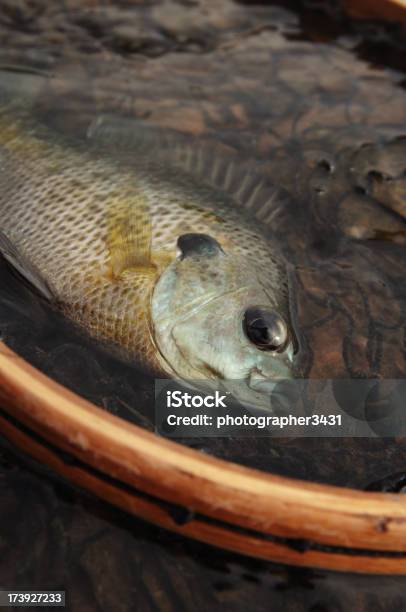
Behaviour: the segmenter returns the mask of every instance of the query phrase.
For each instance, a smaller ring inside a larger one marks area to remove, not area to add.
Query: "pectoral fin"
[[[110,255],[111,269],[113,277],[117,278],[125,271],[129,269],[139,269],[143,271],[155,271],[155,267],[151,260],[151,248],[152,230],[150,212],[144,197],[140,194],[135,194],[122,199],[108,210],[107,237],[107,245]]]
[[[16,246],[8,237],[5,233],[0,230],[0,252],[3,256],[13,267],[21,275],[44,297],[49,301],[53,301],[54,295],[50,287],[37,268]]]

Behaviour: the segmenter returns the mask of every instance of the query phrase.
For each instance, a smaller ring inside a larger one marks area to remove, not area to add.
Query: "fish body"
[[[0,252],[67,316],[85,329],[95,338],[119,348],[123,355],[159,375],[187,378],[248,378],[252,375],[290,377],[293,334],[289,316],[286,270],[249,209],[235,195],[198,179],[189,172],[136,152],[125,162],[79,144],[73,144],[21,114],[5,109],[0,114]],[[246,314],[257,311],[276,313],[277,320],[266,326]],[[225,167],[224,185],[231,180],[236,168]],[[275,329],[276,345],[269,351],[269,329]],[[274,208],[263,208],[264,223],[271,218]],[[251,206],[259,190],[254,187],[251,191]],[[239,192],[247,187],[241,178]],[[280,320],[285,325],[279,335]]]

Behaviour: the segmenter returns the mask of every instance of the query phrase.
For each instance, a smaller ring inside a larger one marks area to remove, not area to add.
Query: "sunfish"
[[[172,162],[136,150],[123,161],[92,146],[72,142],[20,112],[11,108],[0,111],[0,250],[5,258],[51,302],[92,336],[120,350],[120,355],[161,377],[172,377],[184,380],[240,380],[248,389],[260,387],[262,382],[292,378],[296,340],[290,316],[286,268],[267,232],[279,210],[278,191],[265,188],[253,177],[239,173],[238,165],[231,161],[195,155],[191,146],[181,154],[174,148]]]

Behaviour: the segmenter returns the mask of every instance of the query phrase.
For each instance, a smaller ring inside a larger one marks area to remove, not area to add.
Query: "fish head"
[[[286,284],[282,287],[284,274],[280,269],[274,270],[270,281],[268,270],[265,283],[253,264],[243,254],[229,253],[213,238],[204,234],[184,234],[178,240],[179,255],[164,271],[156,284],[152,299],[152,313],[155,341],[162,357],[177,377],[184,379],[213,379],[243,381],[252,389],[268,391],[267,383],[293,377],[293,357],[295,340],[288,314]]]

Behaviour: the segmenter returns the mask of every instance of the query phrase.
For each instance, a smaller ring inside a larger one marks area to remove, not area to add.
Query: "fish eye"
[[[250,307],[245,311],[243,319],[243,328],[246,336],[259,350],[280,352],[285,349],[289,339],[289,334],[287,325],[283,318],[276,312],[259,307]]]

